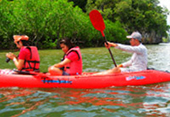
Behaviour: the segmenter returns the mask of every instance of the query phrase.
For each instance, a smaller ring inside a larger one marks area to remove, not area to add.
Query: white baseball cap
[[[138,32],[133,32],[131,35],[127,36],[126,37],[130,39],[132,38],[137,39],[140,41],[142,40],[142,35],[137,31]]]

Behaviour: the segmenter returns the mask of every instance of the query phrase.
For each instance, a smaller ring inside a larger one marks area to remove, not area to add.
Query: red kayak
[[[149,70],[137,72],[123,73],[116,73],[112,75],[94,75],[91,73],[83,73],[82,75],[66,76],[52,76],[47,73],[24,74],[13,74],[13,70],[0,70],[0,87],[16,87],[35,88],[102,88],[114,86],[126,86],[130,85],[134,86],[141,85],[145,85],[157,83],[166,82],[170,81],[170,73],[164,72],[165,71]]]

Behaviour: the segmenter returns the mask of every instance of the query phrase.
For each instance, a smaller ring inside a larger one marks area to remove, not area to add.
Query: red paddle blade
[[[89,15],[91,22],[94,28],[99,31],[103,32],[105,28],[105,26],[102,16],[98,10],[92,10]]]

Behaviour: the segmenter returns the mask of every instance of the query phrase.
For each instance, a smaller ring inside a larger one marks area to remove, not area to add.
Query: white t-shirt
[[[148,63],[147,56],[147,48],[142,44],[141,44],[138,46],[132,46],[128,45],[118,44],[117,48],[116,46],[115,48],[128,52],[133,53],[133,54],[130,60],[124,63],[122,63],[122,64],[124,68],[121,68],[121,71],[124,72],[140,71],[148,69],[147,68],[147,61]],[[125,67],[130,67],[128,68]]]

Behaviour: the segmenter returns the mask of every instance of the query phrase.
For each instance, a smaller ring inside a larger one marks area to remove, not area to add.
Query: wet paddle
[[[108,44],[104,33],[105,27],[104,21],[101,14],[100,14],[98,10],[92,10],[89,15],[91,22],[93,26],[96,30],[100,31],[104,39],[106,44]],[[110,48],[108,49],[113,62],[115,66],[116,68],[117,66],[113,56],[111,51]]]

